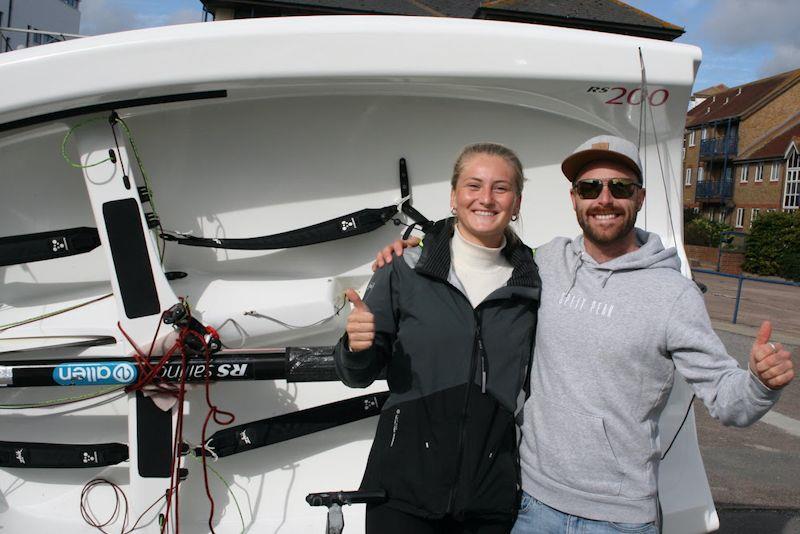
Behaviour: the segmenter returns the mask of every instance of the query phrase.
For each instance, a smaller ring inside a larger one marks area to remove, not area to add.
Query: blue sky
[[[797,27],[800,16],[800,0],[625,0],[631,5],[669,22],[684,27],[687,32],[677,41],[700,46],[703,50],[703,61],[695,86],[696,90],[723,83],[731,87],[767,76],[800,67],[800,32]],[[81,0],[81,34],[93,34],[155,26],[201,21],[203,14],[201,0]]]
[[[722,82],[730,87],[789,70],[800,68],[800,31],[796,30],[800,18],[800,0],[625,0],[631,5],[669,22],[684,27],[686,33],[676,41],[699,46],[703,51],[703,61],[695,85],[696,91]]]

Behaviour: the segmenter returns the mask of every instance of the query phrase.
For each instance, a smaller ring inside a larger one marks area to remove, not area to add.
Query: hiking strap
[[[162,232],[161,237],[165,240],[184,245],[226,249],[253,250],[268,250],[290,248],[316,244],[367,233],[379,228],[401,211],[415,222],[409,226],[408,234],[415,225],[420,227],[424,233],[434,224],[411,206],[410,199],[411,194],[406,159],[402,157],[399,161],[399,176],[402,201],[398,204],[386,206],[382,208],[367,208],[303,228],[266,236],[247,238],[218,239],[193,236],[178,232]]]
[[[94,249],[100,245],[99,235],[95,228],[84,227],[6,237],[0,238],[0,266],[5,266],[45,260],[85,253]]]
[[[377,209],[364,209],[310,226],[273,235],[248,238],[240,238],[222,239],[198,237],[176,232],[162,233],[161,237],[167,241],[173,241],[183,245],[228,249],[251,250],[266,250],[290,248],[316,244],[370,232],[382,226],[398,212],[398,206],[391,205]]]
[[[382,392],[352,398],[252,422],[220,430],[207,439],[204,447],[197,447],[194,452],[196,456],[202,456],[204,452],[212,456],[223,457],[285,441],[378,415],[390,393]]]
[[[127,445],[119,443],[85,444],[64,444],[0,441],[0,467],[27,468],[86,468],[115,465],[128,459],[129,455]]]

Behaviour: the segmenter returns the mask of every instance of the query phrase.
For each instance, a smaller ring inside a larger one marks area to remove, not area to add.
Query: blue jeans
[[[519,514],[511,534],[617,534],[621,533],[638,534],[658,534],[658,529],[655,523],[618,523],[593,520],[567,514],[554,509],[523,492]]]

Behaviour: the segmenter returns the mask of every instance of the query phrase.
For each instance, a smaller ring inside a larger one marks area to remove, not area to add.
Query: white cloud
[[[83,0],[80,5],[81,17],[81,33],[87,35],[92,35],[115,32],[144,27],[144,26],[138,23],[135,11],[119,4],[113,5],[107,0]]]
[[[795,69],[800,68],[800,45],[796,44],[787,44],[776,46],[772,57],[765,61],[759,68],[759,76],[765,77]]]
[[[758,77],[764,77],[800,67],[800,33],[797,29],[797,22],[800,18],[800,0],[717,0],[710,11],[702,26],[701,33],[713,50],[719,55],[736,55],[751,50],[753,64]]]
[[[92,35],[122,31],[149,27],[188,23],[201,21],[202,15],[201,8],[193,9],[188,8],[168,10],[164,9],[165,3],[160,5],[147,2],[127,2],[116,0],[82,0],[80,5],[81,17],[81,34]]]
[[[165,20],[164,25],[170,25],[201,22],[202,20],[202,11],[195,9],[196,10],[188,9],[181,9],[170,14]]]
[[[702,32],[711,41],[724,46],[739,47],[764,43],[777,44],[796,43],[800,42],[800,35],[797,30],[797,22],[800,18],[800,3],[796,0],[718,0],[710,12],[703,25]]]

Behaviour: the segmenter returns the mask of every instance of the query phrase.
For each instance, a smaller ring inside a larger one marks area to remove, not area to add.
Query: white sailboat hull
[[[158,311],[131,317],[130,306],[140,296],[126,292],[104,214],[106,204],[126,199],[142,209],[135,186],[144,184],[134,146],[150,179],[157,211],[164,229],[212,238],[240,238],[281,233],[366,208],[380,208],[400,201],[398,159],[407,158],[414,207],[431,220],[447,216],[450,171],[456,154],[468,143],[494,140],[519,152],[527,177],[519,232],[530,245],[579,232],[558,165],[571,148],[593,134],[611,133],[642,141],[649,197],[638,224],[682,251],[680,151],[685,110],[699,59],[698,49],[672,43],[510,23],[390,17],[321,17],[221,22],[112,34],[0,55],[0,73],[8,90],[0,105],[0,146],[4,191],[0,221],[4,237],[84,226],[98,228],[101,246],[85,254],[0,268],[0,360],[126,356],[134,352],[119,326],[141,347],[149,346],[162,312],[184,296],[199,320],[218,329],[225,346],[236,348],[331,345],[343,332],[342,290],[366,285],[375,252],[405,229],[392,223],[365,235],[303,247],[270,251],[223,250],[167,243],[162,268],[156,235],[143,230],[145,258],[152,272]],[[63,533],[88,531],[79,510],[81,488],[93,477],[109,478],[126,491],[134,519],[165,491],[169,479],[141,477],[137,470],[136,399],[130,394],[99,405],[90,402],[47,409],[20,409],[0,412],[3,440],[58,443],[117,442],[130,444],[131,460],[112,467],[62,470],[0,468],[0,524],[10,532],[57,527]],[[374,417],[226,458],[212,464],[232,490],[212,475],[217,532],[263,532],[312,532],[324,530],[325,512],[304,503],[309,492],[358,488],[374,429]],[[663,465],[661,492],[666,532],[703,532],[716,528],[716,518],[690,417]],[[364,394],[333,382],[292,384],[278,380],[213,385],[213,399],[242,423],[313,407]],[[187,458],[188,478],[181,486],[181,524],[186,532],[206,532],[207,503],[199,464]],[[86,393],[86,388],[0,388],[0,404],[29,403]],[[690,393],[677,387],[661,425],[661,443],[670,443],[683,420]],[[201,388],[187,394],[184,438],[197,445],[206,411]],[[118,127],[115,141],[102,108],[112,102],[133,133],[129,140]],[[91,507],[103,519],[113,510],[113,494],[106,488],[93,492]],[[105,163],[81,169],[66,164],[60,146],[70,130],[66,156],[87,166],[103,160],[113,148],[121,164]],[[89,338],[112,335],[116,345],[63,347],[65,338]],[[646,65],[650,104],[642,127],[640,48]],[[363,505],[346,509],[347,533],[363,532]],[[172,95],[196,95],[213,90],[214,97],[163,99]],[[159,531],[150,511],[144,532]],[[184,277],[169,281],[164,272],[185,272]],[[37,83],[46,76],[59,84]],[[125,174],[135,187],[125,188]],[[368,391],[385,390],[381,382]]]

